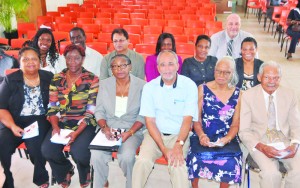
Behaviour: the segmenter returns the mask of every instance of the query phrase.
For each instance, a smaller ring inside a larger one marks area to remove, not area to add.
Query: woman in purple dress
[[[160,75],[157,68],[157,57],[160,52],[160,51],[167,50],[171,50],[175,52],[176,54],[176,48],[175,39],[173,35],[169,33],[162,33],[159,37],[156,46],[156,53],[152,55],[148,56],[147,56],[146,60],[145,69],[145,73],[147,81],[148,82],[149,82],[153,79],[157,78]],[[182,59],[179,55],[178,57],[178,61],[179,65],[178,73],[182,72],[181,71],[182,63]]]
[[[194,122],[193,129],[193,134],[190,138],[190,149],[187,158],[187,164],[189,173],[189,177],[192,181],[193,188],[197,188],[199,178],[203,178],[220,182],[220,187],[222,188],[229,187],[230,184],[241,183],[242,152],[239,146],[239,142],[236,136],[239,128],[240,91],[239,88],[235,87],[238,81],[238,77],[236,71],[234,59],[230,57],[225,57],[217,62],[214,73],[215,80],[199,86],[198,88],[199,118],[199,122]]]

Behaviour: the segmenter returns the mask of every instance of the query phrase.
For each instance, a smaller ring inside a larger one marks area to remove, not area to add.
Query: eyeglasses
[[[281,78],[278,76],[273,76],[275,77],[267,76],[263,76],[263,78],[267,81],[277,81]]]
[[[122,64],[120,65],[111,65],[111,69],[114,70],[116,70],[120,68],[121,70],[124,69],[129,65],[131,64]]]
[[[225,76],[229,76],[231,73],[231,71],[223,71],[216,69],[215,68],[215,73],[219,75],[223,75],[222,74]]]
[[[114,45],[115,44],[118,43],[122,43],[126,41],[128,39],[122,39],[118,40],[113,40]]]

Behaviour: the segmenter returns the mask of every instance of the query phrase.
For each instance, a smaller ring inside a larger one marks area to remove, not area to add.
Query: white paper
[[[285,157],[291,153],[287,151],[281,151],[280,154],[280,156],[276,156],[276,158],[280,159]]]
[[[219,139],[215,142],[209,142],[209,144],[211,144],[213,146],[223,147],[224,145],[224,143],[223,142],[219,142],[220,139]]]
[[[99,146],[120,146],[122,142],[122,138],[118,139],[110,140],[107,139],[104,133],[103,134],[101,130],[100,130],[90,144],[90,145]]]
[[[270,143],[266,145],[271,146],[278,150],[282,150],[286,149],[286,147],[283,142],[278,142],[274,143]]]
[[[70,137],[67,138],[66,136],[68,136],[71,132],[75,132],[73,130],[65,129],[60,129],[60,134],[58,135],[57,133],[53,135],[51,139],[50,139],[52,143],[61,144],[65,145],[70,141]]]
[[[38,123],[36,120],[35,122],[28,126],[24,128],[24,130],[23,134],[22,139],[27,139],[35,137],[39,135],[39,128]]]

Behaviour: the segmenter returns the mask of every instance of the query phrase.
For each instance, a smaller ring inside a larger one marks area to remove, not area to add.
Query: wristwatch
[[[176,140],[176,142],[178,142],[182,147],[184,145],[184,141],[180,140]]]

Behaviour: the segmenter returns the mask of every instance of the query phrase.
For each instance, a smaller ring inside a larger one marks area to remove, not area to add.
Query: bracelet
[[[130,128],[128,132],[132,133],[131,134],[132,137],[134,135],[134,133]]]
[[[200,140],[204,137],[202,136],[206,136],[208,135],[204,133],[199,136]]]

